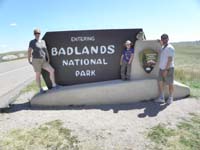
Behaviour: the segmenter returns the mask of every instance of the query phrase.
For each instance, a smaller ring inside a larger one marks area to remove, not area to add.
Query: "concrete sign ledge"
[[[155,99],[158,95],[158,87],[156,79],[145,79],[147,80],[128,81],[114,80],[95,83],[91,83],[76,85],[68,86],[64,86],[56,90],[50,90],[43,94],[38,94],[33,97],[31,101],[31,105],[50,106],[56,106],[79,105],[89,105],[104,104],[127,103],[135,102],[139,101]],[[183,98],[189,96],[190,92],[190,88],[180,83],[175,82],[174,93],[174,98],[177,99]],[[167,93],[166,91],[166,95],[168,95]]]

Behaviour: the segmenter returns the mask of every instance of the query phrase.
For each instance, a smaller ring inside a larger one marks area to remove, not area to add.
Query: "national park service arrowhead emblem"
[[[155,66],[158,60],[158,54],[155,50],[151,49],[145,49],[139,53],[139,55],[140,63],[146,73],[151,73]]]

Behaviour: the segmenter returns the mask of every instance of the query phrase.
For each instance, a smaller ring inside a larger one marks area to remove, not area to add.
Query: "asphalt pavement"
[[[14,100],[11,100],[21,89],[25,83],[30,82],[33,80],[34,80],[34,72],[32,66],[28,63],[27,59],[20,59],[22,60],[17,60],[13,61],[0,63],[0,108],[4,107]]]

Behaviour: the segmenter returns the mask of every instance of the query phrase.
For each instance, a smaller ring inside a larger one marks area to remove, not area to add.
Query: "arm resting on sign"
[[[45,51],[47,58],[48,63],[50,63],[50,57],[47,49],[46,42],[44,40],[45,50]]]
[[[122,63],[124,55],[121,55],[120,61],[120,65],[122,65]]]
[[[134,56],[134,54],[131,54],[131,57],[128,63],[129,64],[131,64],[133,60]]]
[[[45,50],[46,50],[47,57],[48,61],[47,59],[48,63],[50,63],[50,57],[48,52],[46,48]]]
[[[160,48],[155,48],[157,49],[153,49],[159,54],[160,52]],[[157,42],[161,45],[162,45],[162,41],[159,39],[157,39]]]
[[[31,61],[32,50],[33,49],[29,47],[28,50],[28,61],[31,65],[32,62]]]

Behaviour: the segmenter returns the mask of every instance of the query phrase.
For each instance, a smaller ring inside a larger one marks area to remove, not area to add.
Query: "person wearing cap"
[[[45,41],[40,39],[40,33],[41,33],[39,29],[35,29],[34,32],[33,30],[35,38],[29,42],[28,55],[28,62],[32,65],[34,70],[36,74],[36,81],[38,88],[39,86],[40,92],[40,93],[44,93],[44,91],[41,86],[41,80],[40,78],[41,74],[41,70],[43,69],[49,72],[50,76],[50,79],[52,83],[52,87],[55,88],[57,86],[55,82],[54,70],[52,66],[49,63],[50,59],[49,58],[49,54],[48,54],[46,45]]]
[[[133,45],[131,41],[129,40],[128,39],[125,43],[125,48],[122,52],[121,59],[120,58],[121,72],[121,79],[124,80],[130,80],[131,66],[131,64],[133,60],[134,54],[134,49],[132,47]]]
[[[161,37],[161,41],[160,41],[162,46],[160,50],[159,49],[160,54],[159,73],[158,81],[159,87],[159,98],[154,102],[158,102],[163,103],[165,102],[164,91],[164,84],[168,85],[169,87],[169,97],[167,101],[166,100],[167,104],[171,104],[173,102],[173,98],[174,84],[173,86],[174,80],[174,59],[175,51],[174,47],[170,44],[168,43],[169,39],[168,35],[166,34],[162,34]]]

